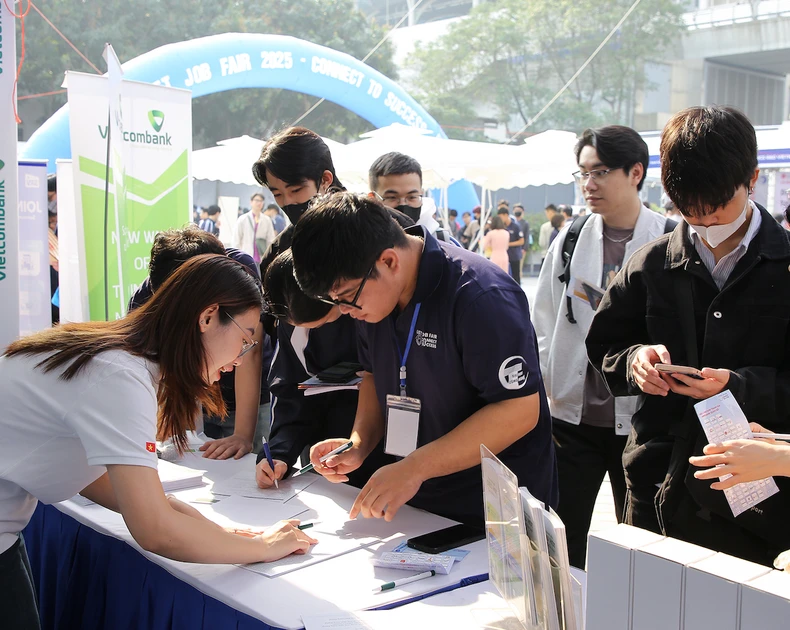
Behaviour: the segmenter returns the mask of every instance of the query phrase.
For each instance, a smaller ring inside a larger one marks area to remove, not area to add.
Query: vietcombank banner
[[[69,72],[66,79],[70,112],[70,129],[77,225],[84,237],[81,259],[85,266],[90,320],[116,319],[124,316],[129,298],[146,276],[151,246],[154,237],[158,231],[182,226],[190,220],[192,203],[189,170],[191,147],[191,95],[189,91],[123,80],[117,81],[105,77]]]
[[[17,126],[14,111],[15,106],[14,85],[16,69],[14,17],[9,10],[7,2],[0,2],[0,354],[4,351],[6,345],[15,340],[19,335],[19,301],[17,207]]]

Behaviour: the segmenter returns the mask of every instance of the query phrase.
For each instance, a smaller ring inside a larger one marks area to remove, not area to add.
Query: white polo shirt
[[[8,549],[31,518],[38,500],[50,504],[70,498],[104,474],[107,464],[118,464],[157,467],[155,448],[157,417],[156,390],[158,386],[159,372],[157,364],[121,351],[107,351],[92,359],[78,375],[67,381],[60,378],[62,367],[47,373],[35,366],[47,355],[0,357],[0,553]]]

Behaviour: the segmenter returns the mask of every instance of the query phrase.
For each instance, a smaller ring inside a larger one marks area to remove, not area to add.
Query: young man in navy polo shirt
[[[315,444],[310,454],[317,471],[335,483],[345,481],[383,438],[387,452],[399,456],[399,460],[378,470],[360,492],[349,515],[391,519],[404,503],[464,522],[483,524],[480,444],[484,444],[518,475],[519,483],[549,505],[556,506],[558,498],[555,456],[551,439],[551,420],[539,367],[537,346],[524,291],[506,274],[481,256],[436,240],[420,225],[405,231],[391,219],[385,209],[372,199],[338,192],[321,200],[301,218],[294,232],[292,248],[296,278],[306,293],[335,303],[358,322],[359,358],[365,369],[352,436],[353,448],[320,464],[319,458],[350,439],[344,437]]]

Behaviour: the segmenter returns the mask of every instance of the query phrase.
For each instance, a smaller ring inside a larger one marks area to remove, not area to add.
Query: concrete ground
[[[617,523],[611,486],[607,475],[603,482],[597,498],[594,511],[590,531],[597,531],[609,528],[615,526]],[[533,305],[537,288],[537,277],[527,277],[522,279],[521,285],[527,296],[531,309]]]

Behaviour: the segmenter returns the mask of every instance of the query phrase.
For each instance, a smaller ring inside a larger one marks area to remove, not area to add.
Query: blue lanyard
[[[405,352],[401,353],[399,344],[395,344],[397,345],[400,358],[400,391],[401,397],[406,397],[406,380],[407,376],[406,369],[406,364],[415,332],[416,325],[421,306],[421,303],[417,303],[415,308],[410,327],[408,338],[406,343]]]

